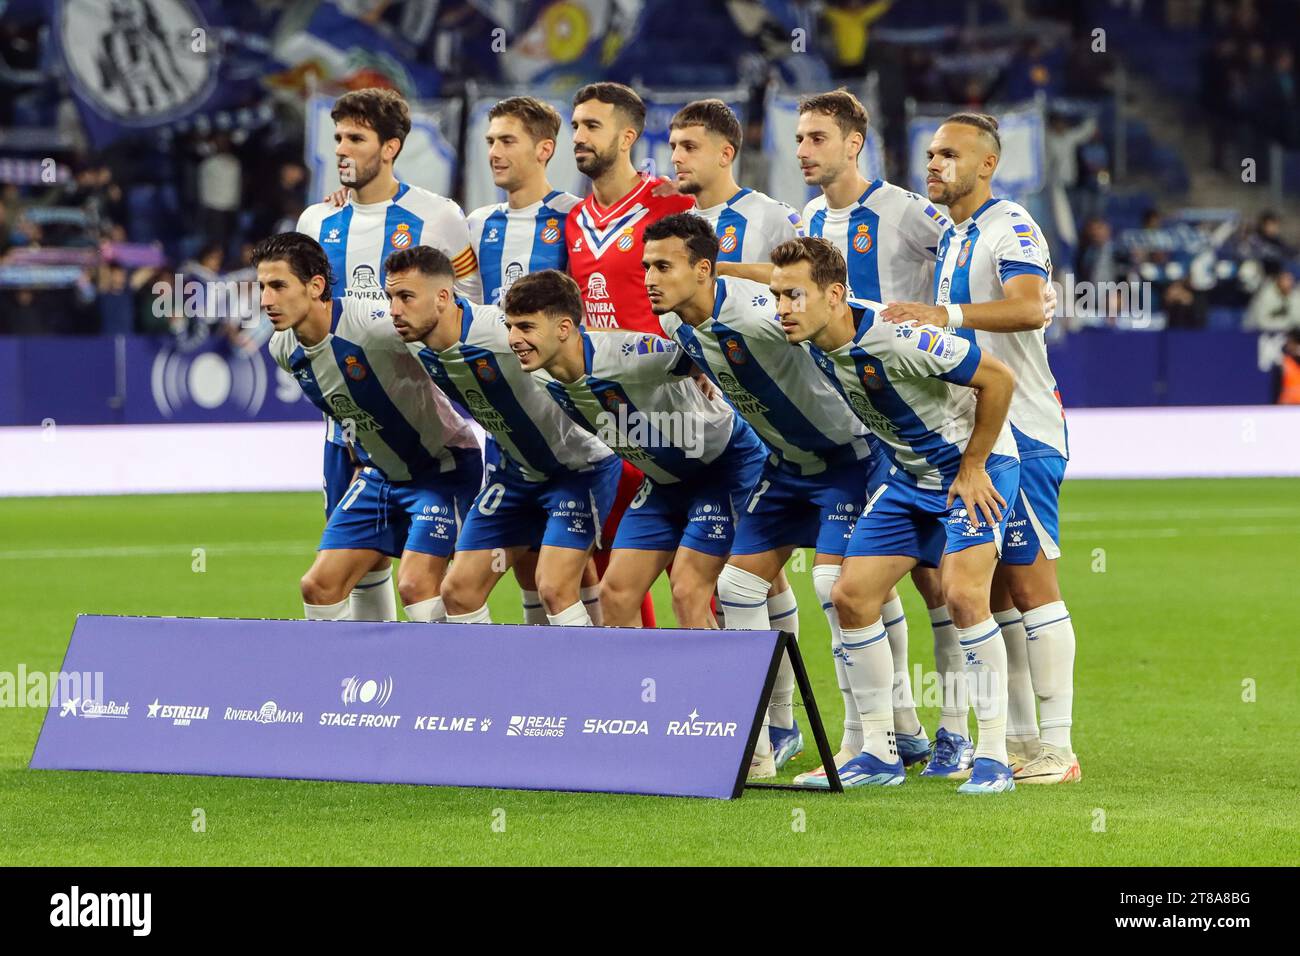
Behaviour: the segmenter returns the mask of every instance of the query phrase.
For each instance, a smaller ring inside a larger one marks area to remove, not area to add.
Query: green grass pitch
[[[1300,570],[1300,481],[1068,482],[1063,493],[1065,549],[1059,572],[1077,631],[1075,742],[1084,773],[1081,785],[1023,788],[1001,798],[959,798],[954,784],[910,778],[903,787],[835,795],[751,790],[740,801],[725,801],[181,776],[30,771],[27,767],[44,712],[38,708],[0,707],[0,865],[178,864],[185,865],[350,864],[843,864],[1176,865],[1294,864],[1300,855],[1294,713],[1300,698],[1300,655],[1294,601]],[[321,523],[319,495],[268,494],[0,500],[0,671],[59,669],[76,613],[298,618],[297,579],[307,566]],[[790,571],[801,604],[802,646],[834,746],[841,712],[826,635],[807,569]],[[905,584],[913,662],[932,670],[931,638],[923,607]],[[519,620],[518,594],[509,581],[492,598],[497,620]],[[206,548],[206,572],[192,572],[192,548]],[[816,765],[811,746],[789,774]],[[192,831],[193,809],[206,814],[206,832]],[[933,733],[938,709],[924,706],[921,718]],[[657,606],[668,616],[661,580]]]

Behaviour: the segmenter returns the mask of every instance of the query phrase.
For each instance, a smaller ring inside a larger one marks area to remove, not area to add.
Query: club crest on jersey
[[[883,383],[879,377],[876,368],[870,364],[865,364],[862,369],[862,380],[865,387],[871,390],[879,390],[884,387]]]
[[[738,245],[738,239],[736,235],[736,228],[733,226],[727,226],[723,234],[719,239],[719,248],[722,253],[729,253],[735,251]]]
[[[495,369],[493,369],[486,358],[478,358],[474,364],[474,371],[479,380],[486,384],[490,384],[496,380],[497,376]]]
[[[390,242],[395,249],[403,249],[411,245],[412,241],[409,224],[404,223],[399,223],[390,237]]]
[[[609,412],[616,412],[626,404],[620,395],[611,390],[606,392],[602,397],[602,403]]]
[[[957,259],[957,265],[959,268],[965,266],[969,258],[973,240],[967,239],[963,244]]]
[[[344,371],[346,376],[353,381],[361,381],[365,379],[369,373],[368,369],[358,360],[356,356],[350,355],[345,357],[345,366]]]
[[[631,250],[635,242],[635,237],[631,226],[625,228],[616,242],[616,246],[619,251],[626,252]]]
[[[555,244],[561,237],[561,232],[558,224],[558,220],[554,218],[549,218],[541,232],[540,237],[542,241],[547,244]]]
[[[730,338],[725,341],[724,346],[725,353],[729,361],[734,365],[745,364],[748,360],[748,355],[740,341],[735,338]]]
[[[871,250],[873,243],[869,227],[865,224],[860,224],[852,240],[852,247],[857,253],[864,254]]]

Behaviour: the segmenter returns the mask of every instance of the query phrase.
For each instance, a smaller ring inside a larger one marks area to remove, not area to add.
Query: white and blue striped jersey
[[[718,261],[740,263],[767,263],[774,247],[797,236],[800,223],[799,214],[791,207],[760,192],[747,188],[742,188],[724,204],[698,209],[694,212],[711,223],[719,239]]]
[[[420,361],[443,393],[464,407],[497,442],[503,454],[502,468],[517,470],[528,481],[539,482],[561,473],[585,471],[612,454],[611,450],[572,421],[556,404],[540,381],[523,370],[509,345],[504,313],[496,306],[474,305],[459,297],[455,300],[461,311],[459,340],[447,349],[435,350],[421,341],[407,343],[408,348]]]
[[[838,248],[846,260],[851,295],[856,298],[887,303],[897,301],[928,302],[933,288],[934,263],[939,240],[949,222],[926,198],[882,180],[874,180],[851,206],[839,209],[829,208],[824,194],[807,203],[803,213],[804,228],[809,236],[825,238]]]
[[[279,366],[292,374],[309,400],[343,428],[350,421],[355,429],[355,452],[362,463],[378,468],[392,481],[403,482],[434,471],[451,471],[456,463],[450,448],[479,450],[469,424],[456,413],[447,397],[439,391],[385,316],[376,318],[370,307],[358,300],[335,299],[332,304],[331,330],[321,342],[309,347],[301,345],[292,329],[276,332],[269,342],[270,353]]]
[[[415,245],[426,245],[439,249],[451,259],[456,278],[455,291],[473,301],[482,301],[482,292],[464,215],[456,202],[419,187],[399,182],[397,191],[391,199],[380,203],[360,204],[351,199],[340,209],[325,201],[311,205],[300,215],[296,230],[318,241],[328,256],[333,274],[332,297],[359,301],[373,309],[387,310],[385,261],[392,252]],[[343,445],[338,426],[327,421],[327,440]]]
[[[584,329],[581,334],[585,365],[584,374],[574,382],[562,382],[545,374],[547,392],[573,420],[659,484],[669,484],[687,480],[717,459],[736,440],[747,437],[757,443],[750,428],[721,396],[706,398],[690,375],[693,364],[677,343],[658,335],[606,329],[590,335]]]
[[[845,406],[806,351],[790,345],[780,325],[770,291],[758,282],[732,277],[720,277],[716,280],[714,313],[694,328],[672,312],[660,317],[665,330],[718,386],[734,408],[755,430],[776,457],[774,464],[797,474],[814,475],[831,466],[869,458],[868,430]]]
[[[470,242],[476,254],[485,303],[499,305],[513,282],[522,275],[549,269],[567,271],[567,246],[565,240],[565,221],[568,211],[581,201],[577,196],[553,189],[541,201],[514,210],[505,202],[480,207],[469,214],[468,223]]]
[[[1030,274],[1050,282],[1051,258],[1041,230],[1023,207],[1009,200],[993,198],[981,206],[966,222],[948,226],[940,241],[934,295],[939,305],[982,303],[1004,299],[1003,283],[1017,275]],[[1009,365],[1017,381],[1009,416],[1022,458],[1068,456],[1067,427],[1057,385],[1049,364],[1044,330],[1001,333],[962,329],[957,334],[978,342],[980,347]]]
[[[876,313],[884,307],[882,303],[849,300],[857,325],[853,340],[829,352],[807,344],[815,362],[851,409],[880,438],[880,447],[891,461],[890,478],[901,476],[923,490],[946,490],[955,478],[974,425],[976,400],[974,389],[966,387],[979,364],[982,352],[977,344],[932,326],[905,326],[876,321]],[[1006,422],[985,465],[988,471],[1017,459],[1016,443]]]

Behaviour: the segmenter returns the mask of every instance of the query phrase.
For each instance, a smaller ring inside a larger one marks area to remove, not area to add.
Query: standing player
[[[373,311],[385,307],[383,260],[391,251],[424,243],[444,250],[457,266],[457,292],[479,302],[482,294],[463,213],[453,201],[397,180],[392,169],[411,127],[409,107],[401,95],[392,90],[372,88],[349,92],[338,99],[332,110],[340,181],[350,190],[345,200],[320,202],[305,209],[296,227],[325,247],[335,279],[330,295],[357,302]],[[350,427],[328,418],[324,460],[325,507],[327,519],[353,480],[356,464],[348,450]],[[396,620],[389,561],[385,556],[361,579],[351,597],[355,619]]]
[[[744,139],[739,117],[720,99],[692,101],[677,112],[670,123],[670,142],[678,192],[695,197],[698,208],[695,212],[710,224],[718,237],[717,261],[731,263],[767,263],[771,248],[797,235],[798,215],[792,208],[757,191],[737,186],[732,169]],[[775,682],[769,714],[777,770],[799,751],[802,738],[788,732],[794,729],[792,705],[795,680],[789,657],[783,657]],[[787,630],[798,638],[799,620],[796,598],[782,567],[775,575],[767,605],[768,622],[761,626]],[[755,757],[765,763],[767,742],[761,736]]]
[[[904,766],[896,750],[890,695],[892,663],[882,610],[896,582],[919,563],[940,568],[944,596],[954,618],[980,729],[971,776],[959,793],[996,793],[1015,789],[1006,756],[1007,655],[987,598],[1007,517],[1003,510],[1016,495],[1019,464],[1006,418],[1015,380],[1006,366],[968,341],[927,325],[914,329],[876,321],[881,304],[848,299],[846,266],[837,249],[824,239],[800,238],[776,248],[771,286],[783,327],[791,343],[807,343],[815,361],[849,406],[876,435],[891,464],[887,478],[874,489],[855,527],[832,598],[841,623],[841,654],[850,673],[865,732],[864,750],[840,771],[856,785],[895,785],[904,781]]]
[[[475,252],[485,302],[498,305],[512,282],[522,275],[546,269],[566,269],[568,258],[564,232],[567,214],[579,201],[576,196],[553,189],[545,172],[556,147],[561,117],[547,102],[531,97],[512,97],[496,103],[489,112],[488,157],[494,184],[508,193],[506,202],[483,206],[470,213],[468,222],[471,244]],[[525,550],[512,563],[521,591],[525,623],[546,624],[548,619],[535,582],[535,553]],[[590,613],[598,613],[598,584],[593,567],[588,570],[582,593]],[[499,450],[490,438],[485,454],[489,473],[497,466]]]
[[[584,323],[588,329],[619,329],[662,335],[662,328],[650,310],[641,269],[642,232],[651,221],[691,208],[695,202],[687,196],[653,194],[658,181],[635,171],[630,153],[644,130],[646,108],[640,97],[631,88],[611,81],[584,85],[574,96],[571,120],[576,168],[591,180],[592,192],[571,210],[564,224],[570,273],[579,285],[585,309]],[[632,462],[626,462],[615,505],[606,530],[614,535],[622,515],[644,479]],[[642,610],[642,621],[647,627],[655,624],[653,603],[647,593]],[[602,575],[609,555],[604,550],[596,556]]]
[[[793,208],[758,191],[738,186],[731,170],[743,143],[743,132],[737,115],[721,99],[706,99],[689,103],[676,113],[670,123],[670,141],[677,189],[681,194],[694,196],[698,207],[695,213],[711,223],[719,239],[718,262],[768,264],[771,250],[782,242],[795,238],[800,221],[799,215]]]
[[[509,347],[503,313],[494,306],[474,305],[453,293],[453,268],[444,254],[425,246],[396,252],[388,259],[387,289],[395,328],[443,392],[466,408],[499,446],[499,457],[459,533],[455,560],[443,584],[442,595],[450,623],[490,623],[487,598],[506,568],[498,557],[503,551],[510,565],[530,551],[536,552],[536,587],[550,624],[591,625],[579,588],[590,550],[598,542],[600,522],[611,506],[622,465],[607,447],[574,424],[546,393],[544,386],[523,370]]]
[[[679,627],[708,628],[716,626],[710,606],[717,580],[731,548],[737,516],[745,504],[766,458],[766,449],[747,423],[719,395],[709,399],[687,375],[694,366],[676,343],[660,336],[619,331],[588,334],[581,326],[582,304],[576,283],[560,272],[545,272],[525,277],[513,286],[504,303],[512,348],[526,372],[546,372],[548,393],[571,418],[641,469],[646,478],[619,524],[608,567],[601,581],[601,604],[607,626],[634,626],[645,594],[671,561],[673,604]]]
[[[888,321],[922,322],[952,329],[1009,365],[1018,379],[1009,417],[1022,464],[1020,490],[1012,504],[1007,537],[993,596],[995,614],[1007,643],[1010,674],[1009,749],[1020,764],[1015,780],[1027,783],[1077,782],[1082,776],[1071,742],[1075,637],[1070,615],[1061,597],[1055,563],[1059,556],[1059,490],[1069,454],[1063,408],[1047,358],[1041,302],[1052,268],[1041,230],[1021,205],[991,196],[991,180],[1001,155],[996,119],[982,114],[960,113],[950,116],[936,132],[929,149],[927,188],[931,199],[948,207],[953,222],[940,243],[934,307],[915,302],[891,305],[884,315]],[[1041,708],[1041,746],[1034,711],[1035,692]]]
[[[854,95],[842,89],[805,98],[799,105],[796,154],[806,183],[820,187],[822,193],[805,206],[802,219],[807,234],[832,241],[846,261],[851,296],[872,301],[915,300],[930,294],[937,243],[948,221],[920,196],[881,180],[867,181],[857,167],[869,121],[866,110]],[[941,769],[962,776],[968,775],[973,749],[966,726],[968,710],[955,629],[944,603],[938,573],[918,566],[911,578],[925,601],[933,630],[936,665],[943,678],[943,734],[936,737],[935,758],[925,770],[932,775]],[[908,630],[901,600],[895,594],[884,609],[895,670],[896,719],[901,727],[920,726],[915,716],[909,677]],[[880,454],[873,488],[888,468],[886,456]],[[961,733],[955,738],[948,736],[960,720]]]
[[[568,260],[564,226],[568,213],[580,200],[574,195],[554,189],[547,180],[546,167],[554,153],[561,120],[560,116],[549,104],[530,96],[505,98],[490,109],[487,134],[488,156],[494,184],[507,192],[507,201],[480,207],[468,215],[470,241],[477,259],[485,303],[499,305],[510,284],[522,275],[547,269],[565,270]]]
[[[767,287],[743,278],[714,276],[718,240],[709,224],[698,216],[679,213],[646,229],[646,284],[651,303],[671,336],[711,378],[771,449],[755,492],[741,517],[731,556],[718,581],[728,627],[766,629],[771,625],[765,600],[772,583],[795,547],[815,546],[813,584],[829,619],[834,649],[842,643],[830,591],[855,521],[864,506],[871,461],[866,428],[845,406],[807,353],[790,347],[776,315],[774,301]],[[760,753],[753,777],[770,776],[789,758],[798,731],[791,718],[786,697],[788,725],[771,715],[772,754]],[[834,662],[848,717],[858,719],[848,670],[837,653]],[[848,726],[835,765],[842,766],[858,755],[863,745],[860,723],[855,733]],[[900,752],[926,754],[929,748],[923,734],[910,748],[899,737]],[[807,783],[826,785],[825,773],[808,775]]]
[[[301,581],[307,619],[349,619],[349,594],[380,557],[401,557],[398,590],[410,621],[429,621],[441,616],[440,583],[462,518],[483,479],[480,452],[470,428],[435,387],[382,312],[379,319],[361,301],[330,297],[331,267],[323,248],[311,238],[295,231],[259,242],[252,256],[262,290],[261,302],[276,330],[268,346],[278,365],[292,374],[309,399],[336,422],[352,421],[361,468],[329,517],[315,562]]]

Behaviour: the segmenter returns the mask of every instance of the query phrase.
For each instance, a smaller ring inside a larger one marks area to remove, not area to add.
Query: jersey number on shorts
[[[353,504],[364,490],[367,484],[364,479],[357,479],[349,488],[339,505],[340,508],[345,511]]]
[[[505,486],[501,483],[496,483],[486,488],[482,493],[476,506],[479,512],[489,516],[495,513],[504,496]]]

